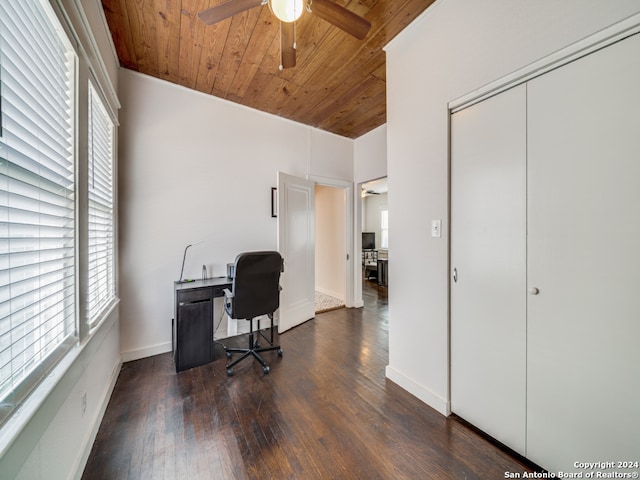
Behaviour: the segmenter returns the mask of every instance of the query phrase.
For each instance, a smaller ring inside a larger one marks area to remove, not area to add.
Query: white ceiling
[[[372,193],[366,193],[369,192],[374,192],[377,194],[384,193],[388,193],[388,187],[387,178],[385,177],[383,178],[364,183],[361,186],[363,196],[365,196]]]

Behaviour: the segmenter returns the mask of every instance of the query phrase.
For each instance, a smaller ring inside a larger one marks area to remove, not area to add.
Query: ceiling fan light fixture
[[[281,21],[287,23],[293,22],[300,18],[304,8],[304,0],[268,0],[269,6],[273,14]]]

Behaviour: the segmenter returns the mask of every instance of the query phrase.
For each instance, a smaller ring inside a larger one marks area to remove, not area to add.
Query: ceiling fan
[[[198,13],[198,17],[207,25],[211,25],[252,8],[268,4],[271,11],[280,21],[281,31],[281,60],[280,69],[294,67],[296,62],[295,21],[300,18],[304,10],[321,18],[360,40],[366,36],[371,26],[370,22],[366,19],[337,4],[330,0],[229,0]]]

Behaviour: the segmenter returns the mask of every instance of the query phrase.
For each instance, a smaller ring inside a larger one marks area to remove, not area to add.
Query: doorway
[[[346,195],[344,189],[332,186],[315,184],[315,279],[316,313],[320,313],[340,308],[345,306],[346,277],[345,273],[347,269],[346,250],[347,241],[346,230]]]
[[[356,285],[358,277],[354,275],[354,265],[360,265],[354,254],[357,248],[354,238],[354,190],[353,183],[341,180],[318,176],[310,175],[306,178],[314,183],[314,214],[316,226],[314,238],[314,267],[322,272],[328,268],[322,263],[327,259],[331,260],[329,264],[331,271],[322,273],[318,276],[314,273],[315,291],[323,292],[336,298],[348,308],[360,306],[355,304],[355,290],[360,284]],[[316,196],[316,192],[320,192],[320,201]]]
[[[357,234],[361,239],[361,255],[362,271],[361,280],[362,284],[369,283],[384,287],[388,286],[388,252],[389,240],[388,195],[388,186],[387,177],[381,178],[362,183],[360,187],[361,220],[360,225],[360,230]]]

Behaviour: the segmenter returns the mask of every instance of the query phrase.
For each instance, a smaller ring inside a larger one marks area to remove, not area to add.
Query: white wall
[[[354,151],[354,182],[357,184],[387,176],[387,126],[385,124],[360,137],[355,140]],[[356,192],[359,198],[360,191]]]
[[[346,266],[346,255],[345,206],[346,202],[344,189],[325,186],[316,185],[315,192],[315,290],[340,299],[344,301],[346,284],[345,272]]]
[[[310,144],[308,172],[312,175],[329,179],[352,181],[354,176],[354,141],[325,131],[304,127],[309,132],[310,136],[309,142]],[[271,117],[278,119],[278,123],[283,121],[277,117]]]
[[[351,181],[353,173],[353,141],[146,76],[122,69],[119,77],[122,108],[120,115],[120,245],[121,347],[125,361],[171,350],[171,319],[173,315],[173,281],[178,279],[185,245],[203,241],[189,249],[185,269],[185,278],[200,278],[203,263],[208,267],[210,277],[224,275],[226,266],[241,251],[276,249],[276,219],[271,217],[270,206],[271,187],[275,187],[277,170],[304,177],[309,174]]]
[[[534,2],[527,0],[439,0],[387,46],[387,133],[389,196],[390,243],[393,259],[389,266],[394,288],[389,291],[390,335],[388,377],[443,413],[449,413],[448,304],[449,177],[448,172],[448,102],[575,42],[640,10],[640,2],[633,0],[606,2],[578,0],[542,0]],[[442,238],[430,238],[430,222],[434,219],[442,219]]]

